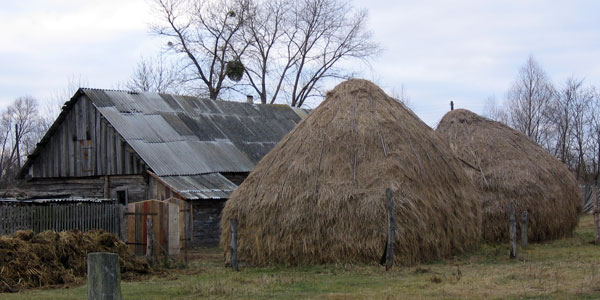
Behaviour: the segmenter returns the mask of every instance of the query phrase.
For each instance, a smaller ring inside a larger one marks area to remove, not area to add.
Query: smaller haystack
[[[87,269],[87,254],[93,252],[109,252],[118,254],[121,268],[122,278],[128,278],[135,274],[142,274],[150,272],[148,264],[130,253],[126,244],[113,234],[99,230],[83,232],[77,230],[60,232],[46,231],[36,234],[30,230],[25,231],[18,231],[11,236],[0,236],[0,292],[13,292],[21,289],[36,288],[60,284],[77,284],[83,282]]]
[[[571,235],[578,222],[581,208],[581,200],[576,180],[570,171],[559,161],[523,134],[501,123],[487,119],[465,109],[457,109],[446,114],[440,122],[436,130],[441,137],[447,140],[451,149],[462,162],[462,166],[481,193],[480,199],[483,209],[483,238],[491,242],[502,242],[508,240],[508,219],[506,209],[509,202],[514,202],[518,219],[524,209],[529,212],[528,239],[532,241],[541,241],[555,239]]]
[[[480,213],[475,191],[456,159],[431,129],[400,103],[385,94],[379,87],[368,81],[355,79],[344,82],[328,93],[326,99],[275,146],[257,165],[251,174],[232,194],[223,211],[221,244],[227,252],[230,239],[230,218],[238,219],[238,233],[239,259],[254,264],[317,264],[343,262],[378,263],[386,246],[388,222],[385,193],[386,187],[393,191],[396,223],[395,262],[406,265],[450,256],[464,251],[476,245],[480,239]]]

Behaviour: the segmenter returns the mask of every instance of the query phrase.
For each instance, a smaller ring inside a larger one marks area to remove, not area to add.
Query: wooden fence
[[[137,255],[141,255],[146,254],[148,230],[147,219],[151,218],[153,223],[152,230],[153,236],[156,244],[160,245],[163,251],[167,251],[169,255],[178,255],[180,252],[180,234],[181,230],[179,218],[180,208],[178,204],[159,200],[147,200],[128,204],[127,213],[125,213],[125,221],[127,228],[125,234],[127,237],[126,242],[132,251]]]
[[[597,197],[600,198],[600,193],[594,191],[594,187],[597,191],[600,191],[600,186],[588,185],[581,185],[580,187],[583,199],[583,212],[592,214],[594,210],[594,203],[596,199],[593,197]]]
[[[119,204],[78,203],[80,204],[66,204],[43,206],[24,206],[0,205],[0,235],[8,235],[13,234],[17,230],[30,229],[37,233],[47,230],[61,231],[70,230],[76,230],[85,231],[95,229],[101,229],[115,234],[121,236],[122,211],[123,207]]]

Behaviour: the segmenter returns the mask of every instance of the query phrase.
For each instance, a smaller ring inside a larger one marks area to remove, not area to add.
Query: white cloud
[[[596,16],[600,8],[600,1],[568,1],[518,0],[488,1],[473,0],[437,1],[427,0],[417,1],[355,0],[355,6],[369,9],[369,27],[385,51],[363,75],[368,79],[373,79],[387,91],[398,90],[403,83],[416,111],[427,124],[434,125],[447,110],[449,101],[453,99],[458,106],[481,112],[485,99],[494,94],[500,102],[520,67],[530,54],[534,55],[557,85],[570,75],[585,77],[588,83],[600,86],[600,61],[596,58],[600,52],[600,19]],[[156,53],[160,41],[148,34],[148,24],[153,18],[146,0],[85,0],[33,0],[4,2],[0,15],[0,27],[2,31],[0,42],[0,105],[22,95],[29,94],[42,98],[64,87],[69,77],[80,76],[95,87],[108,88],[129,76],[140,54]]]
[[[600,84],[600,62],[593,58],[599,52],[600,20],[595,13],[600,9],[600,3],[585,1],[554,2],[544,1],[405,1],[361,0],[355,2],[355,6],[369,8],[370,24],[376,38],[387,50],[373,65],[374,72],[384,86],[398,88],[403,82],[412,99],[417,113],[430,125],[435,124],[446,110],[446,103],[452,99],[479,113],[487,96],[494,95],[500,99],[504,99],[504,93],[529,55],[534,55],[555,81],[561,81],[572,73],[584,76],[593,83]],[[437,108],[443,105],[444,109]]]

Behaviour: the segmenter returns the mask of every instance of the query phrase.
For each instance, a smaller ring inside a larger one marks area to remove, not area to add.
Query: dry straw
[[[385,202],[385,190],[388,186],[393,191],[397,224],[395,245],[396,253],[395,262],[407,265],[440,258],[463,252],[477,244],[480,238],[480,212],[474,189],[458,162],[432,130],[399,102],[387,96],[380,88],[368,81],[355,79],[344,82],[328,93],[324,102],[273,148],[259,163],[242,185],[234,191],[224,208],[221,224],[222,230],[221,243],[229,260],[230,218],[237,218],[239,223],[239,259],[252,264],[315,264],[341,262],[378,262],[385,248],[388,223]]]
[[[129,252],[128,246],[113,234],[98,230],[82,232],[76,230],[60,232],[46,231],[36,234],[29,230],[17,232],[11,236],[0,236],[0,292],[13,292],[21,289],[45,287],[51,285],[64,284],[68,285],[81,283],[86,275],[87,267],[87,254],[94,252],[109,252],[119,254],[120,267],[123,278],[135,277],[135,274],[143,274],[151,271],[145,261],[137,258]]]
[[[459,109],[447,113],[440,122],[436,131],[442,138],[447,139],[451,149],[462,162],[463,168],[480,191],[483,210],[483,238],[491,242],[503,242],[508,240],[508,220],[506,209],[508,202],[514,202],[517,216],[524,210],[529,210],[528,240],[541,241],[570,236],[578,222],[581,206],[578,186],[574,177],[565,166],[523,134],[500,123],[479,116],[467,110]]]

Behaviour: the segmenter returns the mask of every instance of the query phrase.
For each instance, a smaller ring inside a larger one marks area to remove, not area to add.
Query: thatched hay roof
[[[462,162],[462,166],[482,194],[481,199],[483,206],[483,235],[486,240],[494,242],[508,241],[508,220],[506,209],[508,202],[514,201],[518,220],[522,211],[526,209],[529,214],[528,238],[533,241],[540,241],[569,236],[578,222],[581,205],[578,186],[574,177],[565,166],[523,134],[500,123],[479,116],[467,110],[457,109],[446,114],[440,122],[436,130],[439,135],[448,141],[451,149]]]
[[[289,264],[313,264],[337,262],[376,262],[381,258],[386,242],[388,224],[385,203],[385,189],[389,187],[393,192],[396,210],[396,263],[409,264],[444,257],[461,252],[477,244],[480,238],[480,214],[474,189],[457,161],[434,132],[401,104],[388,96],[373,83],[363,80],[348,80],[329,92],[324,102],[277,144],[259,163],[243,184],[233,192],[223,211],[221,241],[223,248],[229,251],[230,231],[229,220],[237,217],[239,224],[239,258],[254,264],[282,263]]]

